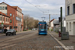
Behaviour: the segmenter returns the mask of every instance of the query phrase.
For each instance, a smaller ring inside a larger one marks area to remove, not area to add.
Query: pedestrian
[[[8,32],[7,31],[7,29],[4,29],[4,33]]]

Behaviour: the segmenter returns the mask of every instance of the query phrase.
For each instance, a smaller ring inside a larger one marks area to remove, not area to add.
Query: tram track
[[[22,38],[21,37],[18,37],[17,39],[15,38],[15,40],[12,39],[12,40],[8,41],[5,42],[5,43],[11,42],[12,43],[6,44],[6,45],[0,46],[0,50],[2,49],[5,49],[5,50],[12,50],[15,49],[15,50],[50,50],[51,49],[52,50],[53,49],[54,50],[55,49],[54,46],[61,46],[51,37],[49,33],[47,35],[38,35],[38,33],[36,31],[35,32],[30,32],[29,34],[23,35]],[[60,48],[60,50],[63,50]],[[15,41],[15,42],[14,41]],[[3,43],[4,43],[4,42]],[[58,50],[59,50],[59,49]]]
[[[33,33],[29,33],[25,34],[19,36],[14,39],[15,38],[11,39],[6,40],[8,41],[5,40],[0,42],[0,44],[3,44],[1,45],[0,46],[0,48],[3,48],[8,46],[8,47],[12,45],[13,47],[13,45],[18,43],[19,42],[23,41],[23,39],[27,38],[33,35],[35,35],[35,33],[31,32]],[[10,43],[9,44],[9,42],[10,42]]]
[[[12,37],[12,39],[16,38],[26,35],[31,34],[28,32],[23,33],[21,35],[21,33],[14,36],[11,36],[7,37],[7,40],[6,38],[2,39],[0,39],[0,43],[3,42],[10,40],[11,40]]]

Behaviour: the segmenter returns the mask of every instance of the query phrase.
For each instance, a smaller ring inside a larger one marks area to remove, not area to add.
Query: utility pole
[[[50,15],[60,15],[58,14],[47,14],[45,15],[49,15],[49,29],[51,29],[50,27],[51,27],[50,19]],[[50,30],[50,31],[51,31],[52,30]]]
[[[62,7],[60,7],[60,11],[61,23],[61,34],[62,32]]]
[[[13,16],[13,30],[14,28],[14,14]]]
[[[50,13],[49,15],[49,28],[50,26]]]

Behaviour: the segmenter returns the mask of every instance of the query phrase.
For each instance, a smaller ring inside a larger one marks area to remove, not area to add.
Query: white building
[[[50,22],[50,27],[53,28],[54,26],[53,21],[56,19],[52,19]]]
[[[69,35],[75,35],[75,0],[65,0],[65,10],[66,22],[66,31],[69,32]]]

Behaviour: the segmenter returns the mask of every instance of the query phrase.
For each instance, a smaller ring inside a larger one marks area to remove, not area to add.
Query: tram
[[[44,21],[42,21],[38,23],[38,34],[41,35],[47,35],[47,23]]]

